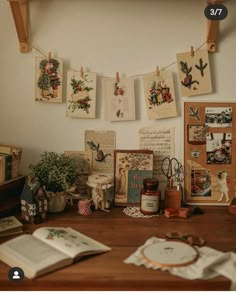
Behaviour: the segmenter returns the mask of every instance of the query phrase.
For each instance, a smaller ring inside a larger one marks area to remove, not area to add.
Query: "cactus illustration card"
[[[116,148],[116,135],[115,131],[99,130],[86,130],[85,133],[85,151],[92,151],[93,165],[92,163],[93,168],[93,172],[113,172],[114,153],[113,155],[113,153]]]
[[[35,100],[38,101],[56,103],[62,103],[62,74],[63,64],[61,58],[50,58],[48,59],[44,57],[36,57],[36,70],[35,93]]]
[[[69,71],[67,74],[67,107],[66,112],[67,116],[81,118],[95,118],[96,114],[96,73],[88,72],[84,72],[82,76],[80,72]]]
[[[135,108],[134,85],[134,80],[131,78],[122,78],[117,81],[111,78],[103,78],[103,84],[105,103],[105,118],[110,121],[122,121],[135,120]]]
[[[161,72],[157,75],[155,72],[144,75],[143,74],[144,90],[146,105],[149,120],[150,119],[158,119],[177,116],[176,104],[174,88],[172,74],[170,71],[159,71]]]
[[[212,89],[210,69],[208,54],[208,50],[197,50],[191,54],[191,52],[179,53],[177,55],[177,60],[179,76],[181,90],[182,96],[191,96],[204,94],[211,93]]]

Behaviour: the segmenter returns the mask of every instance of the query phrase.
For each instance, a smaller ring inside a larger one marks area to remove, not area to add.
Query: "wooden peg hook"
[[[120,79],[119,78],[119,72],[116,72],[116,83],[119,83]]]

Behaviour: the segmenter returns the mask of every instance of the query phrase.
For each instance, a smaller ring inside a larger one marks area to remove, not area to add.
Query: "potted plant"
[[[43,152],[40,159],[36,164],[30,164],[29,168],[30,170],[30,176],[34,177],[38,177],[41,183],[44,187],[46,191],[49,198],[49,202],[48,209],[49,212],[56,212],[63,211],[66,204],[67,192],[73,185],[78,176],[77,171],[77,165],[75,160],[71,157],[61,154],[54,152]]]

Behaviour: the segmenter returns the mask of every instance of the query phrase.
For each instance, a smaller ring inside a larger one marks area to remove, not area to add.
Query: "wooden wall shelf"
[[[28,35],[29,28],[29,24],[28,19],[29,19],[28,15],[29,9],[29,1],[27,0],[9,0],[9,2],[14,20],[17,33],[19,41],[20,49],[21,52],[24,53],[31,51],[31,48],[29,42],[29,33]]]

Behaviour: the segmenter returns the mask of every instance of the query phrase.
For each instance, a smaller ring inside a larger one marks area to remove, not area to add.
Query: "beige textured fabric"
[[[157,242],[161,242],[166,240],[152,237],[146,241],[145,244],[140,247],[131,255],[123,261],[127,264],[133,264],[139,266],[143,265],[148,268],[165,270],[170,272],[172,274],[184,278],[192,280],[195,279],[210,279],[221,275],[231,280],[231,290],[236,290],[236,253],[232,252],[221,252],[206,246],[202,247],[195,247],[199,252],[199,256],[198,260],[194,263],[190,265],[181,267],[167,268],[161,268],[150,264],[145,260],[143,258],[141,254],[141,249],[145,246]]]

